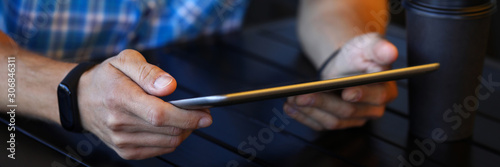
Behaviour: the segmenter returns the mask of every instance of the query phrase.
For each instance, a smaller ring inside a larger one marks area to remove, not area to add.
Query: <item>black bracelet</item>
[[[318,75],[321,79],[321,75],[324,70],[331,60],[339,54],[341,50],[341,48],[338,49],[327,58],[320,67],[318,71]]]
[[[81,132],[84,130],[81,124],[78,102],[77,93],[78,89],[78,85],[81,75],[86,71],[93,67],[96,63],[89,62],[85,62],[78,65],[70,71],[58,86],[57,90],[59,111],[61,124],[66,130],[74,132]]]

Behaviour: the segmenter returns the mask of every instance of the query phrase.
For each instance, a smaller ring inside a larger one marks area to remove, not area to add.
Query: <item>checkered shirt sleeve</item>
[[[189,40],[204,35],[230,32],[240,27],[248,1],[244,0],[5,0],[0,3],[0,30],[7,34],[24,48],[52,58],[69,62],[77,62],[89,60],[102,59],[118,53],[122,50],[129,48],[141,50],[161,46],[174,41]]]

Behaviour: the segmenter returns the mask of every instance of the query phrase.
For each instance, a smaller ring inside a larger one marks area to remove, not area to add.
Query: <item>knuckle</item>
[[[136,62],[141,60],[145,60],[143,56],[137,51],[130,49],[126,49],[122,51],[118,54],[118,55],[112,58],[111,58],[110,62],[114,67],[114,65],[118,65],[121,67],[126,67],[127,64],[132,62]]]
[[[165,116],[165,112],[163,112],[160,108],[156,107],[151,107],[148,112],[149,118],[148,118],[150,123],[154,126],[157,127],[162,126],[168,121]]]
[[[112,89],[109,94],[105,95],[103,100],[104,106],[105,106],[110,109],[118,109],[123,106],[123,100],[125,97],[119,95],[122,95],[118,89]]]
[[[106,124],[105,122],[106,128],[107,126],[110,130],[115,131],[119,131],[123,130],[123,128],[125,124],[119,119],[118,120],[116,116],[110,115],[112,116],[109,116],[106,120]]]
[[[186,120],[182,122],[181,128],[192,129],[196,129],[198,125],[198,121],[200,118],[196,119],[186,119]]]
[[[121,51],[115,58],[114,60],[119,64],[122,65],[126,64],[127,61],[128,63],[128,58],[129,60],[131,54],[129,53],[132,52],[128,49]],[[112,62],[113,64],[113,61]]]
[[[127,147],[127,144],[120,142],[118,143],[114,143],[114,145],[117,149],[118,148],[122,149]]]

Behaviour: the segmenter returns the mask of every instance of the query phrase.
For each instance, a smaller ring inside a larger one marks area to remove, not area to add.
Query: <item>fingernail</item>
[[[204,128],[210,126],[212,123],[212,119],[207,117],[202,118],[199,122],[198,127],[200,128]]]
[[[347,96],[346,100],[350,102],[357,102],[361,97],[361,92],[360,90],[356,90],[352,93],[347,95]]]
[[[163,88],[167,86],[172,82],[173,78],[167,75],[163,75],[156,79],[156,81],[154,83],[154,87],[157,89]]]
[[[376,50],[375,48],[375,53],[379,60],[386,63],[391,63],[396,60],[394,59],[398,56],[393,56],[396,54],[397,50],[392,44],[386,41],[379,41],[379,42],[376,46],[375,44]]]

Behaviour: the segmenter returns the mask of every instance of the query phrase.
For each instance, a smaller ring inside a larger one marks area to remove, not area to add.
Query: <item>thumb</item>
[[[330,78],[356,74],[362,73],[366,73],[377,72],[389,69],[391,64],[397,59],[398,55],[397,48],[393,44],[386,40],[381,38],[379,34],[375,33],[371,33],[356,37],[345,44],[337,57],[333,59],[329,66],[325,72],[326,76]]]
[[[143,56],[139,52],[130,49],[126,49],[121,52],[116,56],[110,60],[110,64],[122,72],[131,79],[137,84],[146,92],[152,95],[157,96],[165,96],[171,94],[176,88],[177,83],[173,77],[158,67],[153,65],[149,64]]]

